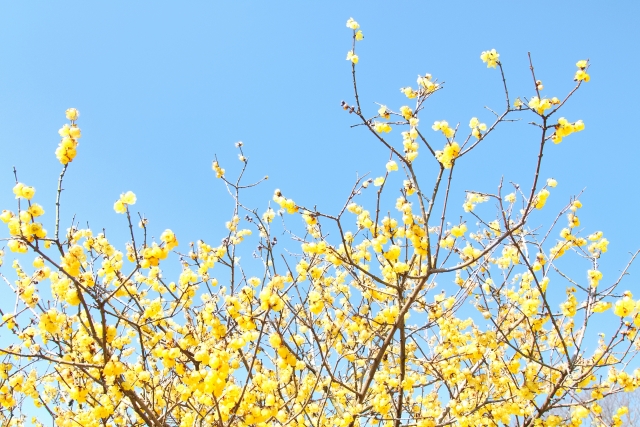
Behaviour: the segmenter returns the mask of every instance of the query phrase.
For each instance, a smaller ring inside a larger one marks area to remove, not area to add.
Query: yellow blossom
[[[500,55],[497,53],[495,49],[493,49],[489,51],[483,51],[480,57],[483,62],[487,64],[487,68],[496,68],[496,65],[499,64],[499,59],[498,59]]]
[[[359,25],[353,18],[349,18],[346,24],[347,27],[353,30],[357,30],[360,26]]]
[[[136,203],[136,197],[134,193],[130,191],[126,192],[127,193],[122,193],[120,197],[114,204],[114,210],[118,213],[126,213],[127,207],[128,205],[132,205]]]

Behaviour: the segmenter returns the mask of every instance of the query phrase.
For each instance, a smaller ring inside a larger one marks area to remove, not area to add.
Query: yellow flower
[[[635,307],[635,304],[632,298],[628,296],[624,296],[622,299],[617,301],[615,305],[614,314],[620,317],[625,317],[631,315]]]
[[[390,118],[390,114],[386,106],[384,105],[383,105],[379,108],[378,112],[379,116],[385,119],[389,119]]]
[[[601,313],[607,310],[612,306],[611,302],[607,302],[601,301],[595,304],[594,304],[592,308],[593,312],[597,313]]]
[[[118,213],[125,213],[127,209],[127,205],[132,205],[136,203],[136,197],[134,193],[130,191],[126,193],[122,193],[120,198],[114,204],[114,210]]]
[[[169,229],[166,229],[159,238],[165,243],[167,249],[170,250],[178,246],[178,241],[174,233]]]
[[[547,185],[550,187],[556,187],[557,185],[557,181],[555,179],[551,178],[550,178],[548,179],[547,180]]]
[[[574,79],[576,81],[580,81],[589,82],[590,80],[590,76],[586,71],[586,70],[588,63],[586,60],[581,60],[576,63],[576,65],[579,69],[576,72]]]
[[[374,125],[374,130],[379,133],[388,133],[392,130],[391,126],[387,123],[381,122],[375,122]]]
[[[582,120],[579,120],[574,123],[571,123],[563,117],[558,119],[558,123],[555,127],[555,132],[552,136],[552,141],[557,144],[561,142],[563,138],[571,134],[571,133],[578,132],[584,129],[584,124]]]
[[[549,195],[550,194],[548,190],[544,189],[543,189],[534,197],[534,202],[536,209],[542,209],[546,203],[546,201]]]
[[[128,192],[121,195],[121,199],[123,202],[124,203],[131,205],[135,204],[136,202],[136,197],[134,193],[130,191],[128,191]]]
[[[480,138],[482,132],[486,131],[487,127],[485,123],[480,123],[478,119],[474,116],[470,121],[469,125],[472,130],[472,135],[478,139]]]
[[[459,224],[461,225],[452,227],[451,232],[452,235],[456,237],[462,237],[467,230],[466,224]]]
[[[418,75],[417,82],[426,92],[428,94],[433,92],[438,89],[439,85],[438,84],[431,81],[432,76],[429,74],[424,75],[426,76],[422,76]]]
[[[412,99],[416,97],[417,96],[417,92],[415,91],[410,87],[405,87],[400,89],[400,91],[404,93],[407,98]]]
[[[398,166],[396,162],[392,160],[388,162],[387,161],[386,168],[388,172],[396,171],[398,170]]]
[[[353,30],[357,30],[360,26],[359,25],[353,18],[349,18],[346,24],[347,27]]]
[[[347,55],[346,60],[350,60],[353,64],[357,64],[359,60],[359,57],[353,51],[349,51]]]
[[[514,101],[514,107],[515,109],[519,109],[522,108],[523,104],[523,103],[519,97]]]
[[[74,121],[78,119],[79,115],[79,113],[77,109],[73,108],[70,108],[66,110],[65,114],[67,119],[71,121]]]
[[[25,242],[18,240],[12,239],[8,241],[7,245],[12,252],[21,253],[27,253],[28,249],[28,247]]]
[[[275,217],[275,212],[272,208],[268,208],[266,212],[263,213],[262,217],[263,221],[267,222],[268,223],[272,222]]]
[[[549,99],[544,99],[540,100],[537,96],[535,96],[529,101],[528,105],[530,109],[537,111],[536,112],[541,115],[545,113],[543,112],[551,107],[552,105]]]
[[[362,31],[360,30],[361,31],[357,31],[355,37],[356,40],[359,41],[363,40],[364,37]]]
[[[596,287],[603,276],[602,272],[595,270],[588,270],[587,273],[590,285],[590,286],[595,287]]]
[[[460,147],[458,143],[454,141],[453,143],[445,145],[443,151],[436,151],[435,154],[436,158],[446,169],[450,169],[453,165],[453,161],[458,157],[460,151]]]
[[[500,55],[497,53],[495,49],[491,49],[493,50],[482,52],[481,57],[480,55],[481,60],[485,63],[487,63],[487,68],[495,68],[498,63],[499,65],[499,59],[498,59]]]
[[[399,246],[395,245],[391,245],[388,250],[384,254],[384,258],[388,260],[397,260],[399,257],[401,253],[401,249]]]
[[[216,172],[216,177],[219,178],[223,178],[225,173],[225,169],[221,168],[218,163],[217,161],[213,161],[212,165],[212,169]]]
[[[406,106],[402,106],[400,109],[400,112],[406,120],[410,120],[412,118],[413,114],[413,112],[410,107]]]
[[[13,188],[13,193],[15,194],[16,198],[16,199],[21,198],[28,199],[26,200],[31,200],[35,193],[35,188],[30,186],[27,186],[22,183],[17,183]]]
[[[445,136],[446,138],[450,138],[454,136],[454,131],[453,129],[449,127],[448,122],[444,121],[435,121],[433,126],[432,127],[433,130],[436,131],[440,130]]]
[[[374,182],[374,186],[380,186],[385,182],[385,178],[383,177],[377,177],[379,178],[375,178]]]

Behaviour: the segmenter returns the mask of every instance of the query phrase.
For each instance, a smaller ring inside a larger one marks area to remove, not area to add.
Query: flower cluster
[[[555,132],[551,138],[554,143],[557,144],[561,142],[563,138],[575,132],[578,132],[584,130],[584,124],[582,120],[579,120],[574,123],[569,123],[564,117],[558,118],[558,123],[555,127]]]
[[[114,204],[114,208],[115,212],[123,214],[127,212],[127,206],[135,204],[137,199],[134,193],[130,191],[126,192],[127,193],[122,193],[120,197]]]
[[[217,161],[213,161],[212,165],[212,169],[216,172],[216,177],[219,178],[223,178],[225,173],[225,169],[221,168],[218,162]]]
[[[384,122],[374,122],[373,126],[374,130],[378,133],[389,133],[392,129],[390,125],[388,123]]]
[[[445,167],[443,168],[450,169],[453,165],[453,161],[459,156],[460,150],[460,145],[454,141],[450,143],[447,143],[442,151],[436,151],[435,154],[436,159]]]
[[[488,129],[485,123],[480,123],[478,119],[474,116],[470,121],[469,126],[472,130],[472,135],[479,140],[482,135],[482,132],[484,132]]]
[[[493,49],[489,51],[483,51],[480,57],[483,62],[487,64],[487,68],[496,68],[496,66],[500,63],[498,59],[500,55],[497,53],[495,49]]]
[[[477,204],[487,202],[490,197],[473,192],[467,192],[465,203],[463,204],[463,208],[465,212],[472,212]]]
[[[346,24],[346,26],[354,31],[354,38],[356,41],[360,41],[364,38],[363,34],[361,30],[359,30],[359,25],[353,18],[349,18]],[[358,55],[355,54],[354,49],[348,52],[346,59],[350,61],[354,64],[358,63],[359,59]]]
[[[590,80],[590,76],[586,71],[586,70],[588,66],[588,61],[586,60],[581,60],[576,63],[576,65],[578,68],[575,75],[574,80],[576,81],[580,81],[589,82]]]
[[[57,158],[64,166],[74,159],[77,153],[78,140],[81,136],[80,128],[75,123],[79,115],[78,110],[74,108],[66,109],[66,118],[71,121],[71,125],[65,124],[58,132],[61,137],[61,140],[58,147],[55,152]]]
[[[449,128],[448,122],[444,121],[435,121],[432,127],[433,131],[441,131],[447,139],[452,138],[455,132],[450,126]]]
[[[288,199],[284,197],[279,189],[276,189],[274,192],[273,200],[284,210],[288,213],[291,214],[298,212],[299,208],[292,199]]]
[[[538,114],[543,115],[546,110],[552,107],[552,103],[551,100],[545,98],[541,100],[536,95],[529,100],[528,106],[529,108],[537,112]]]

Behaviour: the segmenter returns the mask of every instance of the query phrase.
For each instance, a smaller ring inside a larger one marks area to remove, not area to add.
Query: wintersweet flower
[[[386,168],[388,172],[396,171],[398,170],[398,166],[396,162],[392,160],[391,160],[386,164]]]
[[[383,105],[379,108],[378,112],[379,116],[385,119],[389,119],[390,118],[390,114],[386,106],[384,105]]]
[[[347,55],[346,60],[350,60],[353,64],[357,64],[359,60],[359,59],[358,55],[355,54],[353,50],[351,51],[349,51]]]
[[[576,65],[579,69],[577,70],[575,75],[574,78],[575,81],[580,81],[589,82],[590,80],[590,76],[586,71],[587,66],[589,62],[585,60],[581,60],[576,63]]]
[[[405,119],[408,120],[412,119],[413,113],[412,109],[410,107],[406,106],[402,106],[400,109],[400,112]]]
[[[374,130],[378,133],[388,133],[392,130],[391,126],[387,123],[381,122],[375,122],[374,125]]]
[[[407,98],[412,99],[416,97],[417,96],[417,92],[415,91],[410,87],[403,87],[405,88],[400,88],[400,91],[404,93]]]
[[[27,200],[31,200],[35,193],[35,188],[31,186],[27,186],[22,183],[17,183],[13,188],[13,193],[14,193],[16,197],[15,196],[16,199],[21,198],[23,198]]]
[[[346,24],[347,27],[353,30],[355,30],[359,29],[360,26],[359,25],[353,18],[349,18]]]
[[[481,132],[487,131],[487,127],[485,123],[480,123],[478,119],[474,116],[470,121],[469,126],[472,130],[472,135],[478,139],[480,139],[481,135]]]
[[[448,122],[444,121],[435,121],[433,127],[432,125],[432,129],[435,131],[440,131],[444,134],[446,138],[450,138],[453,137],[454,133],[455,133],[453,129],[449,127]]]
[[[551,138],[554,143],[557,144],[561,142],[563,138],[575,132],[578,132],[584,130],[584,124],[582,120],[579,120],[574,123],[569,123],[564,117],[558,118],[558,123],[555,127],[555,132]]]
[[[460,147],[458,143],[454,141],[454,142],[445,145],[444,150],[435,152],[436,158],[446,169],[450,169],[453,165],[453,161],[457,158],[460,152]]]
[[[121,194],[120,198],[114,204],[114,210],[118,213],[126,213],[128,205],[132,205],[136,203],[136,197],[134,193],[130,191],[126,193]]]
[[[622,299],[617,301],[614,307],[614,314],[620,317],[630,316],[633,312],[635,308],[635,303],[630,295],[625,295]]]
[[[536,112],[541,115],[545,113],[543,112],[551,107],[552,105],[549,99],[544,99],[540,100],[537,96],[535,96],[529,101],[528,105],[530,109],[537,111]]]
[[[500,55],[497,53],[495,49],[491,49],[493,50],[482,52],[481,57],[480,55],[481,60],[485,63],[487,63],[487,68],[496,68],[496,65],[499,64],[499,59],[498,59]]]
[[[225,169],[221,168],[218,162],[217,161],[213,161],[212,165],[212,169],[216,172],[216,177],[219,178],[223,178],[225,173]]]
[[[431,80],[432,78],[431,74],[425,74],[427,75],[423,76],[418,75],[417,82],[424,90],[427,94],[431,93],[438,89],[439,85]]]
[[[79,112],[77,109],[73,108],[70,108],[66,110],[65,114],[67,119],[71,121],[75,121],[77,120],[79,116]]]

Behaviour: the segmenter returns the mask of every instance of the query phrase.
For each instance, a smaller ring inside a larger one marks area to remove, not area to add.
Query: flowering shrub
[[[131,216],[137,197],[129,190],[114,202],[114,211],[126,217],[131,238],[124,248],[115,248],[103,232],[72,225],[61,233],[59,210],[63,177],[80,150],[79,111],[69,108],[56,156],[63,167],[59,180],[53,233],[48,232],[40,221],[46,214],[34,188],[18,181],[13,189],[18,205],[0,215],[8,230],[4,258],[15,279],[5,272],[0,276],[14,297],[1,302],[3,335],[13,342],[0,350],[0,415],[3,425],[23,425],[33,404],[59,427],[86,426],[387,426],[580,426],[587,417],[598,423],[603,398],[638,388],[640,370],[629,371],[627,363],[637,352],[637,328],[640,324],[640,302],[599,271],[600,257],[607,252],[609,242],[598,230],[584,237],[578,229],[580,201],[574,198],[562,211],[568,222],[559,232],[555,221],[544,234],[533,221],[536,210],[544,209],[557,181],[539,177],[544,151],[585,127],[581,120],[555,119],[558,111],[589,78],[587,61],[578,61],[574,88],[562,99],[542,95],[544,87],[531,68],[533,84],[525,101],[510,99],[500,55],[494,50],[482,52],[481,58],[504,84],[505,107],[489,121],[471,117],[468,128],[441,119],[431,122],[433,133],[421,127],[420,117],[429,98],[444,88],[431,74],[418,77],[416,86],[400,88],[410,104],[394,108],[382,104],[374,116],[366,116],[357,91],[356,68],[361,64],[355,45],[364,38],[358,22],[348,19],[353,42],[347,57],[353,74],[354,102],[341,104],[389,153],[382,177],[358,179],[341,211],[329,214],[299,204],[275,189],[272,207],[246,208],[238,197],[251,184],[229,179],[217,158],[212,164],[215,173],[237,201],[220,244],[200,240],[187,248],[168,228],[156,241],[148,237],[146,218],[136,228]],[[517,116],[527,115],[539,131],[539,154],[529,184],[487,193],[471,189],[464,195],[452,194],[451,181],[466,159],[497,127]],[[301,253],[282,256],[276,237],[277,217],[300,217],[305,234],[292,237]],[[238,251],[255,241],[254,251],[264,268],[249,272],[240,262]],[[570,278],[556,261],[569,255],[585,265],[585,275]],[[173,280],[165,277],[162,268],[176,255],[182,270]],[[398,194],[395,206],[385,207],[381,195],[391,190]],[[359,197],[364,191],[375,191],[377,202],[370,206]],[[453,219],[451,203],[461,204],[465,215]],[[491,216],[477,206],[491,201],[497,209]],[[617,319],[606,333],[598,336],[605,319]],[[242,176],[249,163],[239,143]],[[617,426],[626,409],[620,407],[613,419]]]

